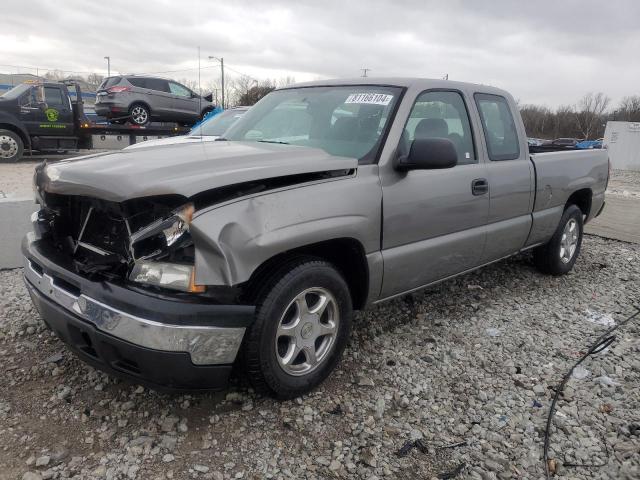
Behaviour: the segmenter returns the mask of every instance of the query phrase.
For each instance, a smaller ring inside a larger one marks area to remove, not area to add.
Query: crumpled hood
[[[46,166],[43,187],[46,192],[70,195],[82,195],[117,202],[136,198],[161,195],[176,194],[189,198],[194,195],[211,189],[244,182],[298,174],[357,168],[357,159],[333,156],[319,149],[289,145],[272,144],[255,142],[239,142],[221,141],[171,145],[90,155],[58,162]]]

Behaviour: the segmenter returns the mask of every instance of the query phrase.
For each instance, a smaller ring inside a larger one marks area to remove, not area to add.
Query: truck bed
[[[591,149],[593,150],[573,150],[531,154],[530,157],[535,170],[535,198],[533,212],[533,223],[527,246],[534,245],[553,234],[563,213],[564,208],[571,195],[579,195],[587,205],[589,213],[585,219],[585,223],[589,221],[600,212],[604,204],[604,194],[608,180],[608,154],[606,150]]]

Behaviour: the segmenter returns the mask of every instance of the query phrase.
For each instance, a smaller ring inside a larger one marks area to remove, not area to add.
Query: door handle
[[[488,180],[484,178],[479,178],[472,181],[471,186],[472,194],[476,196],[483,195],[489,191],[489,187]]]

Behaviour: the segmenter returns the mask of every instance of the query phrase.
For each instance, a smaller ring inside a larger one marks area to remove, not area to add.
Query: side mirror
[[[395,168],[400,171],[405,171],[423,169],[441,169],[453,167],[457,165],[458,157],[455,145],[451,140],[443,138],[420,138],[413,141],[410,148],[409,154],[399,158]]]

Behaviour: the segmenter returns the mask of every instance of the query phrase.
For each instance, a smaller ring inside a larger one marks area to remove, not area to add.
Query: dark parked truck
[[[88,120],[84,113],[83,103],[79,85],[73,82],[43,82],[37,81],[18,85],[0,96],[0,162],[15,162],[20,160],[25,152],[40,151],[53,151],[100,148],[116,145],[120,147],[145,140],[152,136],[166,136],[186,133],[188,129],[180,126],[163,124],[125,125],[94,124]],[[70,94],[70,88],[75,91],[75,99]]]
[[[172,145],[82,157],[37,168],[34,189],[41,209],[33,215],[34,230],[24,239],[25,279],[33,300],[45,322],[86,362],[109,372],[158,388],[185,389],[215,389],[224,387],[233,364],[239,363],[257,389],[288,399],[314,388],[332,371],[346,346],[353,311],[411,292],[530,249],[540,271],[557,276],[571,270],[579,254],[584,224],[602,211],[608,176],[607,151],[568,151],[530,155],[519,111],[509,93],[491,87],[446,81],[411,79],[359,79],[308,83],[274,91],[253,107],[216,142]]]

